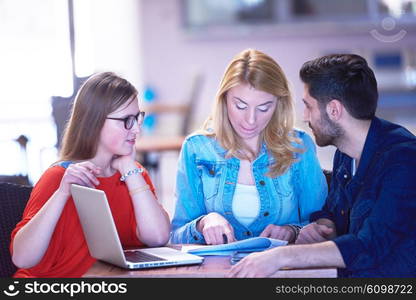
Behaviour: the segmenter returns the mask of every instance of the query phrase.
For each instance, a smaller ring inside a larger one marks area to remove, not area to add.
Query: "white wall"
[[[302,121],[302,85],[298,77],[298,71],[304,62],[322,55],[334,52],[354,52],[371,58],[371,53],[376,50],[401,49],[415,49],[416,41],[416,35],[410,31],[403,39],[395,43],[384,43],[374,39],[368,30],[347,34],[345,28],[340,28],[341,34],[328,33],[319,35],[309,34],[305,32],[297,36],[271,34],[260,36],[254,32],[245,37],[239,33],[219,38],[191,38],[182,30],[181,19],[180,0],[142,0],[141,13],[143,68],[143,79],[145,84],[150,84],[156,88],[161,101],[172,102],[183,97],[186,93],[190,75],[196,70],[203,71],[205,78],[201,100],[194,119],[194,127],[199,126],[210,110],[220,80],[226,66],[235,54],[246,48],[256,48],[272,56],[281,65],[293,87],[297,113],[297,127],[306,128]],[[319,149],[319,154],[323,167],[332,168],[332,149]]]
[[[139,17],[141,8],[141,1],[133,0],[92,0],[90,9],[91,23],[92,49],[95,68],[94,72],[105,71],[113,71],[126,78],[139,89],[141,89],[142,77],[142,60],[143,54],[141,51],[141,32],[143,31]]]

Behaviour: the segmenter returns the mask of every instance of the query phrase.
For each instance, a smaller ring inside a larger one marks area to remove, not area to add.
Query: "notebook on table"
[[[131,269],[162,267],[192,264],[199,264],[203,262],[203,257],[183,252],[167,247],[148,248],[128,250],[123,250],[105,193],[104,191],[73,184],[72,183],[71,188],[72,196],[88,246],[91,256],[95,258],[124,268]]]
[[[183,251],[193,254],[201,256],[230,256],[230,262],[232,265],[238,263],[242,259],[250,254],[254,252],[259,252],[281,246],[287,245],[287,241],[277,239],[262,237],[255,237],[247,239],[224,244],[217,245],[203,246],[195,246],[183,247]]]
[[[246,239],[225,244],[205,246],[193,247],[186,252],[189,253],[204,256],[224,256],[233,255],[237,252],[242,252],[246,253],[246,255],[252,252],[257,252],[262,251],[276,247],[286,245],[287,241],[277,239],[262,237],[254,237]]]

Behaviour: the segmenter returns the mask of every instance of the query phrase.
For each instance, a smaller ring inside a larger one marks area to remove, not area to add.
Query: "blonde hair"
[[[294,136],[293,128],[294,126],[294,114],[293,101],[290,92],[287,80],[280,66],[269,56],[257,50],[247,49],[236,55],[226,69],[216,96],[213,113],[205,122],[202,129],[202,133],[209,136],[214,136],[223,148],[228,150],[226,157],[234,156],[240,159],[247,159],[251,160],[255,158],[256,154],[250,151],[235,131],[232,126],[228,117],[228,113],[226,101],[226,94],[232,88],[240,84],[248,84],[258,90],[274,95],[277,99],[277,104],[271,119],[261,134],[259,140],[260,146],[264,141],[270,154],[274,157],[276,161],[270,168],[268,176],[275,177],[284,173],[295,161],[295,157],[294,152],[302,152],[302,149],[297,148],[292,145],[293,142],[300,144],[300,140]],[[241,153],[240,149],[243,149],[250,154]]]
[[[123,105],[128,104],[136,99],[138,93],[135,87],[126,80],[111,72],[103,72],[91,76],[81,87],[76,96],[70,118],[65,130],[59,160],[60,161],[72,160],[71,161],[91,159],[95,156],[97,149],[101,131],[108,115]]]

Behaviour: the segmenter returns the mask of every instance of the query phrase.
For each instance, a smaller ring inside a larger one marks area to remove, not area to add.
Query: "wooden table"
[[[137,152],[141,153],[150,152],[173,151],[179,151],[186,136],[165,136],[167,137],[159,136],[142,136],[136,140],[135,148]]]
[[[99,261],[98,261],[85,273],[83,277],[88,277],[92,278],[97,277],[116,277],[153,278],[221,278],[226,277],[231,266],[229,256],[206,256],[203,263],[199,265],[192,265],[173,267],[168,267],[137,270],[130,270],[124,269]],[[332,278],[337,277],[337,268],[314,268],[312,269],[293,269],[281,270],[275,273],[273,277],[280,278]]]
[[[152,178],[153,182],[156,186],[159,191],[161,188],[162,181],[160,177],[159,166],[159,157],[151,159],[150,156],[151,153],[159,153],[167,151],[180,151],[183,142],[186,136],[142,136],[136,140],[135,146],[136,152],[141,158],[137,158],[147,170]]]

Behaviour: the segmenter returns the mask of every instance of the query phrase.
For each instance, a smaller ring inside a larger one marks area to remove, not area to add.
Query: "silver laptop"
[[[71,184],[71,191],[88,246],[91,256],[95,258],[124,268],[131,269],[149,268],[193,264],[199,264],[203,262],[203,257],[186,253],[167,247],[150,248],[129,250],[123,250],[110,209],[106,196],[104,191],[90,188],[74,184]]]

